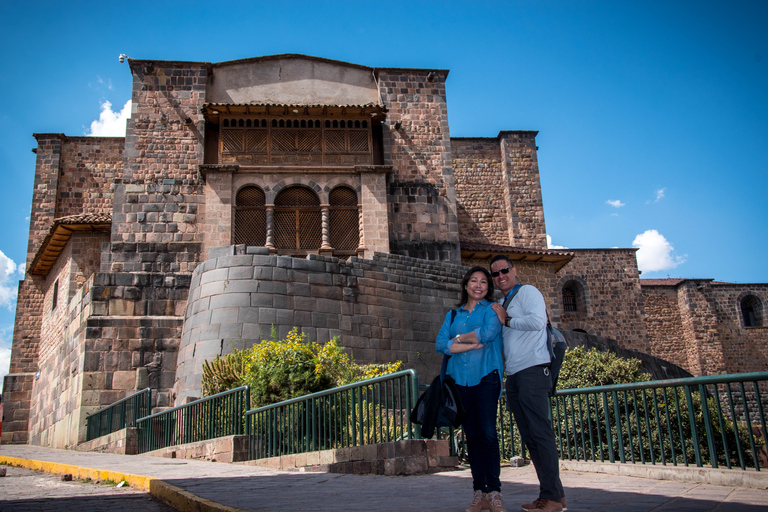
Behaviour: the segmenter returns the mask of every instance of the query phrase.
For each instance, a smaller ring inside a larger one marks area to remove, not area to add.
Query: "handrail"
[[[561,459],[660,464],[708,466],[760,470],[760,458],[768,439],[765,410],[768,405],[768,371],[643,382],[561,390],[557,391],[551,401],[554,426]]]
[[[250,403],[249,386],[243,386],[229,390],[141,418],[136,423],[139,435],[139,454],[175,445],[201,441],[231,435],[247,434],[244,414]]]
[[[418,394],[418,374],[414,369],[408,369],[269,405],[250,410],[245,413],[249,439],[249,458],[254,459],[312,451],[393,441],[399,439],[415,437],[414,427],[410,420],[410,414]]]
[[[97,438],[125,428],[135,426],[137,420],[149,414],[151,403],[151,388],[146,388],[131,395],[125,397],[108,406],[104,407],[93,413],[86,416],[86,442]]]
[[[555,395],[569,395],[592,392],[622,390],[634,390],[687,385],[712,384],[721,383],[725,381],[734,382],[743,382],[768,380],[768,371],[764,372],[758,372],[731,374],[722,374],[706,376],[661,380],[609,385],[583,388],[563,389],[556,391]]]

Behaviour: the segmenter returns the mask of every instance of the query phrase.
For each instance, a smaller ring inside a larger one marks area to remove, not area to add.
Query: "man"
[[[521,505],[524,510],[539,512],[559,512],[565,510],[564,492],[559,475],[559,460],[554,433],[549,418],[549,394],[552,384],[549,371],[550,359],[547,343],[546,325],[547,321],[546,306],[542,294],[533,286],[519,284],[516,274],[516,269],[510,259],[503,255],[496,255],[491,261],[491,273],[494,283],[504,293],[504,299],[492,306],[503,326],[502,330],[505,367],[507,378],[505,385],[508,410],[513,414],[523,440],[528,449],[540,483],[539,498],[532,503]],[[514,297],[505,311],[501,303],[516,290]]]

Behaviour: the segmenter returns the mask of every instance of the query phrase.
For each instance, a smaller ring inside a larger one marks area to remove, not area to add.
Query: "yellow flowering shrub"
[[[250,385],[251,407],[258,407],[339,386],[392,373],[402,369],[402,362],[378,364],[357,365],[339,344],[338,336],[323,345],[307,341],[307,334],[294,327],[283,340],[277,340],[273,330],[272,340],[265,340],[249,349],[230,354],[218,361],[204,362],[204,367],[237,366],[237,372],[204,372],[203,381],[204,390],[219,392],[245,384]]]

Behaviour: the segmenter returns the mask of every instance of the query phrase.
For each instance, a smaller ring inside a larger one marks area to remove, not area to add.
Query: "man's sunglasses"
[[[497,271],[492,271],[491,274],[493,278],[497,278],[500,274],[508,274],[512,267],[507,267],[500,269]]]

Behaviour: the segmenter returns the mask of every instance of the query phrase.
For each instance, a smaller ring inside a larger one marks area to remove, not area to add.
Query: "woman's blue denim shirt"
[[[487,300],[483,299],[475,307],[471,313],[462,306],[458,308],[455,317],[451,325],[451,311],[448,312],[436,340],[436,350],[440,353],[451,355],[448,365],[447,372],[455,381],[457,385],[472,386],[479,384],[482,378],[494,370],[498,370],[500,380],[503,374],[503,354],[502,327],[497,315]],[[450,354],[450,347],[455,342],[453,338],[458,334],[463,334],[474,331],[483,348],[455,354]]]

